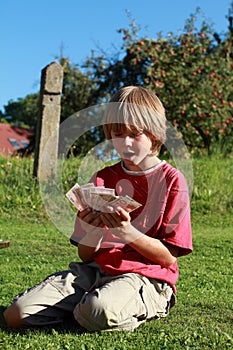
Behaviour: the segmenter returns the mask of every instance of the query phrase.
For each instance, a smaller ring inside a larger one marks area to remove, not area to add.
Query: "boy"
[[[175,303],[176,283],[178,276],[177,257],[191,253],[192,249],[189,198],[186,182],[182,174],[166,162],[158,158],[159,151],[166,138],[166,121],[164,107],[156,95],[142,87],[128,86],[120,89],[112,98],[106,109],[104,127],[107,139],[111,141],[122,160],[116,164],[105,168],[94,174],[91,180],[96,186],[103,186],[114,189],[118,195],[128,195],[143,205],[130,213],[119,206],[113,209],[107,202],[104,212],[100,212],[94,208],[86,208],[78,213],[71,242],[78,246],[78,254],[82,261],[70,263],[69,270],[56,273],[23,294],[18,296],[5,312],[5,319],[9,326],[17,328],[24,326],[53,325],[62,323],[73,317],[78,324],[90,331],[115,330],[124,330],[131,331],[147,320],[166,316]]]

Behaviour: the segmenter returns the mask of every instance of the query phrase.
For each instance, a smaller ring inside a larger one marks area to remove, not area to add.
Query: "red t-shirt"
[[[156,167],[145,172],[131,172],[123,168],[121,162],[103,169],[96,173],[91,180],[97,186],[103,186],[115,189],[117,195],[128,195],[143,205],[141,207],[130,213],[131,219],[131,224],[142,233],[173,245],[179,247],[179,256],[186,255],[192,252],[192,238],[190,218],[190,203],[187,184],[183,175],[176,169],[164,161]],[[94,258],[104,271],[112,275],[117,275],[130,272],[137,273],[148,277],[166,281],[175,289],[175,284],[178,278],[178,266],[177,262],[167,268],[160,265],[146,258],[132,248],[127,244],[122,243],[116,236],[112,235],[110,229],[105,229],[104,237],[102,241],[101,246]],[[75,229],[71,239],[72,244],[78,243],[85,234],[80,227],[79,219],[77,219],[75,225]]]

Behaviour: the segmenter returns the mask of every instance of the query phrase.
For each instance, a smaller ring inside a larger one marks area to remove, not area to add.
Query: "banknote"
[[[136,209],[142,205],[129,196],[117,196],[114,189],[103,187],[105,186],[96,186],[92,183],[87,184],[83,185],[76,183],[66,194],[66,196],[70,201],[77,209],[81,211],[88,207],[92,208],[99,211],[105,211],[106,205],[110,205],[114,208],[121,207],[127,211],[130,212]]]
[[[127,211],[130,212],[136,209],[142,205],[135,200],[130,197],[131,196],[125,195],[127,196],[120,196],[116,197],[112,202],[111,200],[111,206],[116,207],[121,207]]]
[[[80,211],[81,211],[88,207],[88,205],[86,201],[85,202],[84,197],[82,193],[81,187],[77,182],[66,194],[66,196],[75,207]]]

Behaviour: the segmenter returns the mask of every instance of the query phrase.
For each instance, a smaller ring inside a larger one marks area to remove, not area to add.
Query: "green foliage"
[[[100,90],[104,89],[110,94],[123,85],[142,85],[154,91],[164,103],[167,111],[167,117],[183,136],[185,142],[191,149],[204,148],[211,154],[213,144],[217,142],[223,146],[229,144],[225,151],[229,152],[233,146],[228,141],[233,139],[233,118],[232,113],[233,101],[233,56],[232,41],[233,37],[232,18],[229,13],[229,31],[222,40],[206,22],[202,21],[200,27],[195,27],[200,15],[199,10],[187,20],[182,32],[177,34],[170,33],[165,38],[159,33],[156,39],[145,37],[138,38],[139,28],[132,21],[130,30],[124,29],[119,30],[123,35],[125,54],[122,59],[108,64],[102,57],[102,62],[96,69],[96,76],[100,82]]]
[[[122,48],[110,56],[103,51],[98,55],[92,54],[83,65],[70,64],[70,59],[62,56],[57,59],[64,69],[61,122],[75,113],[88,107],[108,101],[109,97],[120,87],[124,85],[143,85],[156,93],[165,105],[168,119],[178,131],[192,153],[198,149],[205,149],[211,155],[217,143],[226,155],[232,152],[233,142],[233,89],[233,50],[232,46],[233,34],[233,1],[228,13],[228,31],[223,35],[216,33],[210,24],[201,18],[201,12],[199,8],[187,20],[182,31],[176,34],[170,33],[165,37],[159,32],[155,38],[150,38],[140,33],[141,29],[129,15],[129,29],[120,29],[119,33],[123,36]],[[4,122],[7,118],[12,117],[12,123],[20,122],[29,126],[34,126],[38,113],[38,94],[33,94],[9,103],[5,108],[5,113],[0,113],[1,118]],[[74,154],[82,155],[89,151],[92,147],[103,140],[104,136],[101,128],[93,128],[80,137],[75,144]]]
[[[226,213],[233,214],[233,191],[232,184],[233,162],[233,157],[225,158],[217,152],[210,157],[202,155],[193,159],[193,170],[194,174],[193,189],[191,200],[191,206],[193,215],[217,215],[224,216]],[[43,208],[43,204],[40,195],[37,181],[33,176],[33,158],[0,158],[0,215],[14,215],[17,217],[27,217],[35,216],[39,218],[47,216]],[[61,191],[65,194],[77,181],[81,183],[86,183],[97,169],[103,168],[106,164],[97,157],[88,154],[82,158],[72,156],[63,162],[61,178],[62,187]]]
[[[61,116],[61,122],[73,114],[85,108],[89,107],[89,103],[94,103],[90,99],[92,92],[95,88],[92,80],[89,74],[82,73],[76,65],[71,64],[69,58],[59,57],[59,62],[63,68],[64,75],[63,80],[63,86],[61,106],[62,107]]]
[[[20,98],[16,101],[10,100],[6,106],[4,106],[6,112],[1,115],[9,122],[14,125],[19,125],[22,127],[26,127],[35,128],[36,125],[39,112],[39,93],[34,93],[36,94],[30,94],[28,95],[24,98]]]
[[[61,104],[62,108],[61,115],[61,122],[74,113],[89,106],[90,100],[90,95],[94,86],[90,76],[81,72],[76,65],[71,64],[69,59],[65,57],[56,58],[63,68],[64,75],[63,82],[62,100]],[[24,126],[35,127],[39,113],[39,92],[37,93],[28,95],[24,98],[20,98],[16,101],[10,100],[5,107],[4,105],[5,113],[1,112],[0,116],[7,119],[12,123],[20,123]]]
[[[225,158],[217,153],[208,158],[207,156],[194,159],[193,164],[194,176],[193,193],[191,202],[192,210],[194,214],[198,213],[203,215],[207,214],[224,216],[227,213],[233,213],[233,189],[232,184],[233,162],[233,158]]]
[[[38,186],[36,179],[32,176],[33,172],[33,158],[26,158],[22,159],[18,158],[0,158],[0,214],[6,213],[4,214],[12,215],[15,211],[15,215],[31,217],[29,216],[34,215],[40,215],[42,207],[42,203],[40,197]]]
[[[66,119],[72,115],[93,105],[97,102],[94,96],[95,89],[95,85],[89,72],[83,73],[80,70],[77,66],[71,64],[68,58],[60,57],[59,62],[63,68],[64,73],[63,84],[63,89],[61,103],[61,123]],[[101,139],[103,139],[103,133],[100,128],[93,128],[92,130],[88,130],[81,136],[75,142],[70,151],[73,155],[77,155],[81,156],[88,152],[96,143],[99,138],[99,134],[101,133]]]

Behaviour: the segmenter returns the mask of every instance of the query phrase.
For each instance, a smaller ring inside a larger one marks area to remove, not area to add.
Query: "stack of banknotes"
[[[109,205],[114,208],[120,207],[124,209],[128,212],[130,212],[136,209],[142,205],[136,201],[129,196],[116,196],[114,189],[103,187],[105,186],[99,186],[95,187],[93,183],[89,183],[84,185],[79,185],[77,182],[66,194],[66,196],[70,201],[77,209],[81,211],[88,207],[90,207],[98,211],[106,211],[106,205]]]

